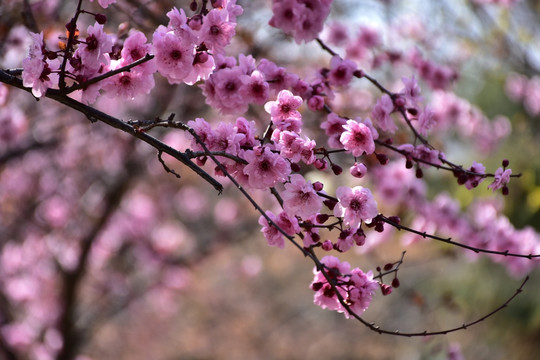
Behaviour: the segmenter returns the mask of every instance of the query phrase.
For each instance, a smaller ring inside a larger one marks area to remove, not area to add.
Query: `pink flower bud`
[[[363,163],[358,163],[357,161],[350,169],[350,174],[355,177],[357,178],[361,178],[364,177],[367,172],[367,168],[366,167]]]
[[[322,249],[326,251],[331,251],[333,248],[332,242],[329,240],[325,240],[322,245]]]

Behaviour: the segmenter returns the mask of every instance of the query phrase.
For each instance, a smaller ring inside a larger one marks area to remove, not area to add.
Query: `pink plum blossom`
[[[223,52],[225,47],[229,44],[232,37],[234,36],[236,23],[227,21],[227,11],[212,9],[204,18],[203,25],[198,33],[199,37],[199,41],[204,43],[212,52],[217,53]]]
[[[293,95],[289,90],[283,90],[279,92],[276,101],[270,101],[265,104],[264,108],[271,116],[272,121],[278,129],[294,131],[298,133],[301,131],[301,114],[296,110],[302,105],[303,101],[301,97]]]
[[[175,84],[183,82],[186,77],[191,73],[194,56],[194,44],[178,36],[171,32],[164,33],[159,31],[155,31],[153,37],[153,41],[157,71],[162,75],[167,78],[170,84]]]
[[[76,52],[80,55],[82,62],[87,66],[91,68],[99,68],[103,64],[107,65],[109,61],[108,53],[112,52],[113,40],[112,36],[106,33],[103,28],[103,25],[96,22],[94,25],[90,25],[87,30],[87,36],[84,42],[81,42]]]
[[[335,310],[342,312],[345,310],[339,301],[334,290],[333,290],[331,285],[321,272],[314,267],[314,279],[309,287],[316,292],[314,296],[314,303],[324,309]],[[325,256],[320,261],[325,267],[325,271],[330,277],[336,281],[342,281],[346,282],[344,275],[350,274],[350,264],[347,262],[341,262],[336,256]],[[346,297],[345,290],[340,286],[336,287],[342,296],[342,297]]]
[[[279,136],[280,154],[284,157],[290,160],[294,163],[297,163],[301,160],[307,164],[311,164],[315,159],[315,155],[313,151],[315,147],[315,141],[307,139],[303,139],[297,134],[293,132],[289,131],[280,131]],[[276,133],[277,130],[273,132]]]
[[[402,81],[404,84],[404,89],[399,94],[403,95],[406,101],[405,106],[407,108],[411,108],[418,109],[420,104],[423,100],[421,94],[421,90],[416,79],[413,75],[412,78],[402,77]]]
[[[304,179],[303,175],[297,174],[293,174],[290,178],[290,182],[285,184],[285,190],[282,194],[284,205],[283,204],[284,209],[289,215],[298,216],[302,218],[308,218],[313,215],[314,215],[320,211],[322,207],[322,201],[313,188],[312,184]]]
[[[54,86],[54,83],[51,79],[51,70],[46,62],[39,58],[27,58],[23,60],[23,72],[22,76],[23,82],[23,86],[32,88],[32,93],[35,97],[39,97],[43,96],[48,88]]]
[[[269,85],[264,79],[264,77],[259,71],[255,70],[250,75],[249,79],[246,83],[240,90],[245,98],[248,99],[248,102],[257,104],[261,105],[265,103],[268,99],[269,95]]]
[[[372,154],[375,150],[375,146],[371,130],[365,125],[354,120],[348,120],[346,124],[342,126],[345,130],[340,137],[340,141],[346,150],[350,151],[355,157],[365,154]]]
[[[279,182],[287,181],[286,180],[291,171],[290,164],[282,157],[278,154],[274,153],[266,147],[256,147],[252,150],[247,150],[244,154],[244,158],[248,163],[243,170],[244,174],[248,176],[249,185],[253,188],[258,189],[263,189],[274,186]]]
[[[121,52],[122,66],[124,66],[134,62],[142,58],[146,55],[151,53],[152,49],[152,45],[147,42],[146,36],[140,31],[133,31],[125,41]],[[145,62],[130,70],[148,74],[156,72],[156,66],[155,59]]]
[[[359,186],[353,188],[341,186],[336,189],[336,196],[339,201],[334,208],[334,215],[337,217],[343,217],[344,223],[352,228],[356,228],[360,225],[362,221],[369,221],[377,215],[378,211],[376,202],[373,198],[371,191],[369,189]]]
[[[434,126],[436,121],[435,120],[434,113],[429,107],[425,107],[418,117],[418,131],[421,135],[426,136],[429,130]]]
[[[241,69],[236,66],[232,68],[226,68],[215,71],[203,85],[203,92],[206,97],[206,102],[210,105],[217,108],[223,113],[228,114],[238,114],[247,111],[249,98],[244,98],[242,89],[249,81],[249,76],[242,73]]]
[[[328,79],[331,85],[336,86],[345,86],[349,84],[353,76],[353,74],[356,69],[356,63],[352,61],[348,60],[343,60],[337,55],[332,57],[330,65],[330,70],[328,75]]]
[[[286,212],[281,212],[277,217],[270,211],[265,211],[266,215],[278,226],[287,234],[291,236],[301,231],[297,220],[294,216],[289,216]],[[259,218],[259,223],[262,227],[261,231],[264,235],[267,241],[270,246],[275,246],[280,248],[284,248],[285,244],[283,235],[277,228],[277,227],[269,223],[265,217],[261,215]]]
[[[147,94],[154,88],[155,84],[153,74],[134,71],[125,71],[110,78],[104,83],[103,88],[106,91],[111,95],[126,99],[132,99],[139,95]],[[121,65],[114,64],[111,69],[113,71],[115,67],[121,67]]]
[[[347,119],[341,117],[333,112],[327,115],[327,120],[322,123],[321,127],[325,132],[328,137],[328,143],[330,147],[335,148],[340,148],[343,146],[340,140],[341,135],[345,130],[343,126],[347,124]]]
[[[370,270],[367,274],[358,268],[352,269],[350,280],[352,284],[348,298],[347,298],[350,309],[358,315],[362,315],[369,306],[376,291],[379,286],[378,282],[373,280],[373,275]],[[346,310],[344,314],[346,318],[349,318],[349,314]]]
[[[504,169],[500,167],[496,170],[493,182],[487,187],[493,191],[495,191],[501,188],[502,188],[508,184],[510,180],[510,175],[512,174],[512,170],[510,169]]]
[[[478,175],[468,175],[467,180],[465,183],[465,187],[470,190],[478,186],[485,178],[484,176]],[[482,164],[475,161],[473,161],[473,163],[469,170],[471,172],[479,174],[485,174],[485,166]]]
[[[270,90],[274,94],[284,89],[289,88],[298,81],[298,76],[290,73],[283,67],[279,67],[273,62],[267,59],[261,59],[257,68],[263,75],[265,80],[268,82]]]
[[[206,80],[211,74],[215,68],[215,61],[213,56],[209,56],[207,52],[197,52],[194,57],[193,67],[191,71],[184,80],[185,84],[192,85],[196,83],[201,80]]]
[[[372,112],[372,116],[377,122],[378,127],[382,130],[386,132],[393,133],[398,129],[394,121],[389,115],[394,111],[394,105],[392,100],[388,94],[384,94],[377,102],[373,108]]]

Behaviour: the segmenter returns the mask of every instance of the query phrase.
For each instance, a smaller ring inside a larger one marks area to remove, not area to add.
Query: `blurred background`
[[[358,322],[313,305],[312,276],[313,265],[291,246],[270,249],[261,234],[256,211],[229,186],[219,197],[211,187],[164,155],[164,162],[183,176],[180,180],[165,172],[154,150],[102,124],[92,124],[81,115],[44,98],[37,102],[29,94],[0,85],[0,359],[166,359],[446,359],[458,347],[466,359],[532,359],[540,349],[540,272],[534,269],[524,291],[506,309],[469,329],[444,336],[421,338],[406,338],[375,334]],[[331,43],[333,24],[342,23],[349,40],[334,47],[388,87],[398,92],[402,75],[419,77],[425,102],[466,109],[467,114],[482,112],[489,124],[484,132],[467,131],[460,121],[431,138],[455,162],[469,166],[472,160],[480,161],[493,173],[504,158],[521,178],[511,180],[509,197],[487,190],[487,182],[471,191],[459,186],[451,175],[427,169],[425,178],[429,199],[444,191],[457,199],[464,212],[475,198],[494,202],[517,229],[540,231],[540,148],[539,5],[534,1],[376,1],[334,0],[329,20],[321,37]],[[424,240],[406,246],[397,232],[383,240],[368,236],[367,243],[381,241],[368,252],[348,252],[342,258],[366,271],[399,260],[405,250],[405,261],[398,272],[401,286],[385,297],[378,292],[363,318],[390,330],[406,332],[438,331],[473,321],[502,305],[517,289],[526,275],[509,273],[506,267],[485,257],[472,258],[459,249]],[[310,79],[319,67],[328,67],[330,56],[314,43],[300,45],[267,24],[272,15],[270,0],[237,1],[244,9],[228,54],[251,53],[256,59],[267,58]],[[0,64],[2,68],[18,68],[28,49],[28,31],[43,31],[50,44],[60,37],[74,10],[74,3],[61,1],[6,1],[0,2]],[[103,98],[95,106],[122,119],[150,119],[175,113],[178,120],[202,117],[215,124],[224,118],[204,103],[200,87],[172,86],[156,75],[156,87],[148,97],[120,103]],[[85,3],[83,7],[107,14],[106,29],[122,38],[132,26],[144,32],[150,40],[157,25],[167,23],[166,13],[174,6],[188,10],[190,1],[157,1],[125,0],[104,11],[95,3]],[[357,79],[350,89],[337,94],[332,104],[349,116],[367,116],[380,94],[370,85]],[[412,59],[421,58],[436,63],[449,79],[436,84],[421,76],[422,70]],[[157,128],[151,133],[181,151],[190,145],[184,134]],[[305,123],[312,125],[310,137],[324,142],[324,134],[317,126],[327,116],[302,108]],[[267,119],[262,106],[252,106],[244,117],[256,121],[261,132]],[[266,209],[275,206],[266,193],[253,194]],[[335,177],[319,173],[309,175],[331,187]],[[407,210],[379,202],[381,207],[407,218]],[[93,17],[82,17],[79,29],[93,23]],[[453,93],[459,100],[439,100]]]

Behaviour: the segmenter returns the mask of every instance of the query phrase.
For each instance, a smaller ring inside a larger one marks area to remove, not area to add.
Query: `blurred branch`
[[[92,121],[100,121],[140,139],[153,147],[159,151],[170,155],[191,169],[199,176],[210,184],[220,193],[223,191],[223,186],[209,174],[196,164],[185,154],[176,150],[159,140],[147,134],[133,126],[123,121],[82,103],[67,96],[58,90],[52,89],[48,89],[45,96],[65,105],[82,113]],[[30,93],[32,89],[24,87],[20,79],[9,74],[3,70],[0,70],[0,82],[16,87]]]
[[[77,316],[77,295],[87,268],[90,252],[99,234],[103,229],[120,203],[122,198],[129,188],[138,170],[138,166],[133,156],[127,162],[124,172],[118,177],[113,185],[109,188],[105,197],[106,204],[101,215],[81,241],[81,248],[79,253],[77,266],[72,270],[67,270],[63,269],[63,277],[62,300],[63,302],[62,313],[59,320],[59,329],[63,338],[63,345],[57,357],[57,360],[72,360],[77,356],[79,348],[81,344],[81,331],[75,324]]]
[[[20,157],[24,155],[29,151],[45,149],[54,147],[59,144],[57,139],[53,139],[45,142],[41,142],[33,140],[28,140],[24,142],[17,147],[10,149],[4,153],[0,155],[0,165],[3,165],[10,161]]]

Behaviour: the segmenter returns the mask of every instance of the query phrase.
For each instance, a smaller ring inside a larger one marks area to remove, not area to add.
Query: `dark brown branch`
[[[481,317],[475,320],[456,327],[438,331],[433,331],[413,332],[407,333],[396,330],[392,331],[383,329],[379,326],[372,322],[368,322],[351,310],[340,293],[336,288],[335,281],[329,282],[334,290],[338,298],[341,305],[347,310],[350,315],[359,321],[371,330],[381,334],[383,334],[406,337],[418,337],[440,335],[445,335],[457,331],[464,330],[485,320],[508,306],[511,301],[519,294],[523,291],[523,287],[529,279],[528,275],[512,296],[507,299],[504,303],[492,311]],[[331,278],[327,273],[325,276],[327,280]],[[320,272],[326,272],[323,268]]]
[[[74,85],[66,89],[65,94],[69,94],[77,90],[86,88],[91,85],[99,82],[105,79],[126,71],[130,71],[132,68],[151,60],[155,57],[153,56],[155,55],[147,54],[144,57],[137,60],[132,63],[117,69],[108,72],[88,80],[82,83]]]
[[[120,203],[122,198],[129,188],[129,184],[138,170],[133,158],[126,166],[127,170],[119,177],[111,188],[109,188],[105,197],[106,203],[102,213],[85,236],[81,240],[81,248],[79,253],[77,266],[72,270],[60,269],[63,271],[62,308],[58,326],[63,338],[63,345],[57,356],[57,360],[71,360],[75,358],[82,341],[81,330],[77,327],[76,322],[77,318],[78,292],[87,269],[87,265],[92,247],[99,234],[105,226]]]
[[[179,179],[181,178],[181,176],[173,170],[171,169],[167,166],[162,158],[162,151],[158,151],[158,157],[159,161],[162,165],[166,171],[172,174]]]
[[[397,223],[391,220],[383,215],[379,214],[377,218],[392,226],[399,230],[405,230],[420,236],[424,238],[427,238],[438,241],[453,245],[472,251],[476,253],[484,253],[489,254],[506,256],[524,258],[531,259],[536,258],[540,258],[540,254],[528,254],[510,253],[508,250],[504,251],[498,251],[479,248],[460,243],[454,241],[450,238],[445,238],[419,231],[403,225]]]
[[[78,18],[81,12],[82,0],[79,0],[78,2],[76,11],[74,17],[70,21],[68,27],[69,27],[68,32],[69,33],[63,59],[60,70],[59,76],[59,80],[58,85],[61,90],[64,90],[66,86],[65,78],[66,74],[66,67],[68,59],[71,57],[71,49],[73,45],[76,31],[77,23]]]
[[[14,159],[21,157],[28,152],[39,149],[44,149],[56,146],[59,142],[55,139],[48,141],[44,142],[40,142],[33,140],[28,140],[24,143],[14,148],[10,149],[4,153],[0,155],[0,166]]]

